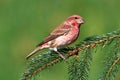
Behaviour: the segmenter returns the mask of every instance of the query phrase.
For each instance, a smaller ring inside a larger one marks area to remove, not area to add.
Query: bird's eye
[[[75,19],[78,19],[76,16]]]

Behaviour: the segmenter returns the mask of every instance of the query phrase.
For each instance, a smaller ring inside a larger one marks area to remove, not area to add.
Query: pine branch
[[[95,36],[89,37],[84,40],[78,44],[74,47],[59,48],[61,49],[57,50],[64,55],[64,56],[68,58],[72,56],[77,54],[78,52],[83,51],[90,48],[91,49],[97,46],[98,45],[102,45],[102,47],[106,47],[105,46],[110,44],[110,43],[116,39],[120,38],[120,30],[116,31],[114,31],[105,35],[99,36]],[[30,61],[26,70],[23,74],[21,80],[28,80],[32,77],[36,75],[38,75],[36,74],[42,70],[46,69],[46,68],[55,64],[59,62],[63,61],[56,53],[52,51],[48,51],[48,52],[41,54],[34,58],[30,60]]]
[[[100,78],[100,80],[114,80],[115,76],[115,75],[117,72],[119,68],[120,64],[120,40],[118,40],[113,47],[113,50],[109,52],[113,53],[112,54],[110,58],[108,58],[105,69],[104,69],[102,74]]]
[[[106,79],[111,75],[109,74],[113,73],[112,71],[117,64],[120,60],[120,56],[119,56],[114,60],[113,64],[109,67],[109,70],[108,70],[104,80],[108,80]],[[114,77],[115,73],[114,75],[112,74]],[[111,77],[111,79],[112,79],[112,78]]]
[[[86,49],[83,51],[82,52],[83,55],[79,58],[73,58],[70,63],[68,70],[69,72],[68,71],[69,76],[69,80],[87,80],[88,78],[88,74],[90,69],[90,65],[92,58],[92,53],[91,55],[92,52],[90,48],[89,48],[87,49]]]

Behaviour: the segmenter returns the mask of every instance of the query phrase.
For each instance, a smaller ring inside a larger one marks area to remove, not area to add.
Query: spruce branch
[[[84,51],[88,49],[91,49],[97,46],[98,45],[102,45],[100,46],[105,47],[107,45],[111,44],[115,39],[119,39],[120,37],[120,30],[116,31],[114,31],[110,33],[108,33],[104,35],[98,36],[98,35],[86,38],[86,39],[79,43],[80,44],[75,45],[75,47],[67,47],[58,49],[58,51],[66,57],[68,58],[79,53],[79,52]],[[35,57],[30,60],[28,66],[26,70],[23,74],[21,80],[27,80],[32,79],[30,78],[34,76],[37,75],[37,73],[47,68],[48,67],[53,65],[59,62],[63,61],[56,53],[52,51],[47,51],[49,52],[46,52]],[[89,71],[89,67],[90,66],[86,67]],[[88,71],[87,74],[86,72],[87,76],[84,77],[87,77],[88,76]],[[86,52],[83,54],[87,53],[89,52]],[[85,64],[84,67],[86,66]],[[82,78],[81,80],[83,80]],[[116,59],[117,61],[117,58]],[[118,60],[119,62],[119,59]],[[89,63],[90,65],[90,62]]]
[[[111,73],[113,69],[117,64],[120,60],[120,56],[118,56],[114,61],[112,65],[110,66],[109,70],[108,70],[104,80],[108,80],[107,79]],[[112,80],[112,78],[110,79]]]
[[[88,78],[88,74],[90,69],[90,65],[92,58],[92,53],[91,55],[92,52],[90,48],[88,48],[81,52],[83,54],[79,57],[81,58],[73,58],[70,62],[70,64],[68,68],[69,80],[87,80]]]
[[[115,76],[115,75],[117,72],[119,68],[120,64],[120,39],[117,41],[116,41],[114,46],[111,47],[113,47],[112,51],[109,52],[111,52],[111,56],[107,56],[109,57],[107,61],[105,69],[104,69],[102,74],[100,78],[98,79],[103,80],[114,80]]]

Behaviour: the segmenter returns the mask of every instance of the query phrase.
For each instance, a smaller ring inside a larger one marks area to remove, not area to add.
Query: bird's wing
[[[53,31],[52,32],[48,37],[46,37],[44,41],[43,40],[40,44],[36,45],[39,46],[45,43],[55,39],[60,36],[62,35],[66,35],[71,29],[71,25],[65,24],[63,24],[57,28]]]

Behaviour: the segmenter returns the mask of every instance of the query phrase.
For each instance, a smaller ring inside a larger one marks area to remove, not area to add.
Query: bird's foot
[[[63,56],[60,52],[56,51],[56,54],[57,52],[59,56],[68,63],[68,60],[64,57],[66,56]]]

